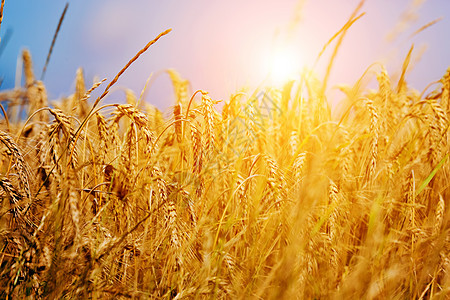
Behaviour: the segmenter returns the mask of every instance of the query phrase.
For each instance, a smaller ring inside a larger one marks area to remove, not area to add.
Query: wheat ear
[[[22,57],[24,69],[25,81],[25,85],[28,89],[34,83],[35,79],[34,73],[33,70],[31,55],[29,51],[30,50],[25,49],[22,53]]]
[[[69,5],[67,2],[60,18],[56,29],[52,40],[48,54],[43,68],[41,76],[41,79],[42,81],[45,76],[45,75],[53,50],[56,40],[66,13]]]
[[[202,107],[203,111],[202,111],[205,122],[205,128],[204,132],[205,138],[205,153],[208,158],[212,151],[215,144],[214,125],[214,115],[213,102],[210,96],[206,92],[202,92]]]
[[[188,97],[188,93],[189,81],[181,78],[180,74],[173,69],[169,69],[165,71],[168,73],[173,85],[176,98],[176,103],[179,104],[185,104],[185,101],[186,103]]]
[[[370,115],[370,133],[372,134],[369,163],[367,164],[366,173],[366,181],[370,183],[373,179],[375,174],[377,164],[378,156],[378,139],[379,135],[378,128],[378,123],[379,117],[372,100],[366,98],[366,106],[369,111]]]
[[[90,95],[86,93],[86,89],[84,77],[82,68],[78,68],[76,74],[75,92],[72,98],[72,110],[76,110],[79,118],[83,119],[87,116],[88,110],[88,106],[86,101],[86,94]]]
[[[433,234],[434,236],[438,235],[442,227],[444,219],[445,207],[445,202],[443,197],[442,194],[439,193],[439,200],[435,210],[435,221],[433,229]]]
[[[22,154],[17,145],[9,135],[2,131],[0,131],[0,141],[7,147],[16,163],[16,167],[18,171],[20,181],[25,190],[27,198],[31,199],[31,194],[29,182],[28,170]]]
[[[23,199],[22,195],[15,189],[8,178],[4,177],[0,181],[0,185],[6,193],[9,199],[10,205],[10,211],[12,215],[14,220],[18,223],[24,222],[24,223],[32,228],[36,226],[23,214],[27,212],[23,210],[25,209],[20,205]]]

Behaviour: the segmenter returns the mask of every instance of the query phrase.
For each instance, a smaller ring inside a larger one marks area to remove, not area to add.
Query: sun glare
[[[301,62],[299,54],[291,49],[286,47],[284,48],[280,48],[273,52],[270,59],[269,73],[272,84],[279,86],[284,84],[290,80],[296,79],[299,76],[301,67]]]

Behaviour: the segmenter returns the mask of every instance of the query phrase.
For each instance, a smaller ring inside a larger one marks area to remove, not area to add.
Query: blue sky
[[[193,90],[202,89],[209,91],[213,98],[224,99],[244,85],[257,86],[267,77],[266,61],[267,55],[279,40],[287,41],[301,59],[297,63],[302,66],[312,66],[315,58],[326,41],[344,24],[359,1],[355,0],[273,1],[263,0],[231,1],[180,1],[172,0],[160,1],[79,0],[71,1],[54,49],[44,82],[51,100],[73,93],[75,73],[79,66],[85,70],[86,84],[90,85],[97,78],[112,78],[145,44],[165,29],[172,28],[172,32],[156,43],[123,75],[117,86],[130,88],[139,95],[149,75],[168,68],[174,68],[185,78],[190,80]],[[378,61],[386,65],[389,73],[394,79],[398,76],[403,60],[412,44],[416,47],[413,56],[414,67],[406,78],[411,87],[421,90],[429,83],[439,79],[450,65],[450,0],[409,1],[367,0],[362,10],[366,15],[352,26],[343,42],[330,78],[330,91],[336,83],[353,84],[371,63]],[[23,48],[29,48],[33,58],[36,76],[40,76],[55,29],[66,2],[47,0],[36,1],[26,0],[6,0],[0,35],[4,42],[7,31],[11,35],[0,57],[0,75],[3,79],[1,89],[14,88],[17,58]],[[145,100],[165,110],[173,104],[174,98],[169,79],[165,74],[155,76]],[[386,38],[408,11],[412,17],[405,28],[390,41]],[[109,103],[122,101],[124,92],[117,87],[105,101]],[[411,38],[416,29],[442,16],[441,21]],[[315,70],[320,78],[323,72],[331,47]],[[300,12],[300,22],[293,32],[288,30],[296,11]],[[295,10],[299,3],[303,4],[301,10]]]

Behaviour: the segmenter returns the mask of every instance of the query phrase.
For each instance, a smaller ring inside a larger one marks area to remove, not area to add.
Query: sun
[[[272,84],[276,86],[280,86],[286,83],[291,80],[297,79],[299,76],[301,68],[301,59],[299,53],[292,48],[286,47],[280,47],[276,49],[275,48],[269,59],[269,76]]]

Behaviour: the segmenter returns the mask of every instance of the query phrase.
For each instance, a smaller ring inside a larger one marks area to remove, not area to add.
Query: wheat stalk
[[[124,170],[126,174],[135,174],[137,167],[137,152],[136,148],[138,147],[138,140],[137,140],[135,127],[132,123],[125,134],[124,141],[124,146],[122,150],[120,163]],[[125,176],[125,184],[128,190],[131,185],[132,180],[131,176]]]
[[[25,191],[25,194],[28,199],[31,199],[31,194],[28,173],[29,175],[28,169],[23,156],[17,145],[9,135],[2,131],[0,131],[0,140],[7,148],[10,152],[16,167],[18,171],[19,179]]]
[[[205,120],[205,126],[203,134],[205,135],[205,144],[204,149],[206,157],[209,157],[215,145],[214,122],[214,113],[213,102],[210,96],[206,92],[202,92],[202,110],[203,116]]]
[[[145,47],[140,50],[134,57],[130,59],[126,65],[121,69],[113,79],[107,86],[104,91],[95,101],[92,109],[94,109],[101,100],[102,99],[108,94],[111,87],[117,82],[120,77],[125,71],[127,69],[131,66],[132,63],[136,61],[139,57],[141,55],[146,52],[149,48],[149,47],[155,43],[163,36],[167,34],[172,30],[168,29],[161,33],[154,39],[147,43]]]
[[[6,193],[8,195],[10,207],[10,211],[15,219],[17,220],[21,220],[22,218],[22,213],[24,209],[21,205],[22,199],[23,198],[21,194],[15,189],[8,178],[4,177],[0,180],[0,185]]]
[[[437,164],[440,158],[440,154],[444,145],[442,145],[444,141],[446,144],[447,138],[445,137],[447,130],[449,124],[448,119],[446,114],[439,103],[434,99],[430,99],[429,103],[434,113],[434,118],[430,119],[431,137],[433,145],[432,147],[434,151],[432,153],[432,163]]]
[[[433,235],[435,236],[439,234],[441,229],[443,225],[445,209],[445,202],[443,197],[439,192],[439,200],[436,207],[435,212],[435,219],[434,226],[432,232]]]
[[[100,155],[100,164],[104,164],[105,158],[108,152],[108,146],[110,142],[107,124],[105,118],[100,114],[96,113],[97,127],[98,133],[99,135],[100,147],[99,151]]]
[[[30,86],[27,90],[27,96],[30,103],[30,114],[48,106],[47,92],[44,85],[41,81],[37,81],[35,85]],[[46,110],[41,110],[38,115],[38,122],[43,123],[48,123],[49,119],[48,115]]]
[[[176,71],[173,69],[167,69],[166,71],[169,75],[173,85],[176,98],[176,105],[186,104],[185,103],[188,98],[188,93],[189,81],[181,78],[180,74]]]
[[[290,155],[294,157],[297,152],[298,146],[298,135],[297,131],[293,130],[294,131],[291,131],[289,143],[290,149],[289,147],[290,153]]]
[[[370,152],[369,161],[367,165],[366,172],[366,182],[370,182],[374,177],[376,169],[378,157],[378,137],[379,139],[378,123],[379,117],[372,100],[366,98],[366,106],[370,113],[371,118],[370,119],[370,132],[372,136],[370,145]]]
[[[175,130],[176,138],[178,143],[181,144],[183,137],[182,127],[183,127],[181,122],[182,116],[182,108],[181,103],[179,103],[175,105],[173,111],[175,122],[174,127],[175,125]]]
[[[47,56],[42,72],[41,77],[41,79],[42,81],[45,76],[45,75],[53,50],[56,40],[66,13],[69,5],[69,3],[66,3],[66,4],[60,18],[56,29],[50,46]]]
[[[286,199],[284,184],[285,182],[284,177],[280,168],[276,161],[268,155],[263,155],[265,160],[268,168],[267,185],[267,191],[265,196],[263,202],[268,203],[274,203],[279,210],[285,197]]]
[[[175,249],[180,247],[178,230],[177,229],[177,212],[175,204],[173,198],[169,197],[168,192],[168,186],[159,167],[154,165],[152,172],[152,174],[155,178],[157,183],[158,191],[158,197],[161,204],[163,208],[165,222],[165,226],[168,230],[170,234],[170,243]]]
[[[441,105],[445,111],[446,110],[448,113],[450,110],[450,67],[449,67],[444,75],[441,79],[442,87],[441,101]]]
[[[28,88],[34,84],[35,78],[33,70],[31,55],[29,51],[30,50],[25,49],[22,53],[22,57],[24,69],[25,80],[25,84],[26,88]]]
[[[197,128],[193,122],[190,122],[190,128],[192,145],[193,155],[193,170],[194,174],[200,174],[202,170],[203,164],[203,155],[202,136],[200,132]]]
[[[335,55],[347,30],[361,17],[358,7],[348,21],[332,39],[338,42],[322,81],[305,71],[300,80],[285,85],[283,89],[272,87],[258,88],[250,95],[240,91],[227,100],[222,110],[206,91],[198,90],[187,103],[190,83],[173,70],[165,71],[171,78],[175,96],[172,110],[164,113],[151,105],[137,100],[132,90],[124,89],[127,103],[96,107],[126,70],[156,39],[147,44],[110,82],[101,95],[89,104],[87,100],[101,82],[94,84],[87,92],[81,68],[77,71],[73,96],[51,102],[49,106],[44,84],[34,78],[30,52],[23,52],[25,88],[0,93],[8,119],[0,120],[0,202],[5,206],[0,211],[0,298],[191,298],[265,298],[347,299],[447,297],[450,275],[447,201],[449,161],[441,157],[448,149],[450,68],[432,92],[424,97],[405,83],[413,48],[406,57],[395,91],[385,67],[381,66],[375,90],[363,87],[371,65],[355,85],[344,90],[348,98],[343,111],[327,105],[325,89]],[[30,114],[25,122],[19,110]],[[31,200],[30,191],[40,187]]]
[[[49,111],[55,118],[56,123],[60,125],[57,126],[62,129],[67,142],[67,146],[70,151],[67,153],[71,155],[70,156],[69,162],[75,167],[78,163],[78,151],[75,143],[74,136],[75,134],[72,128],[72,125],[68,116],[65,115],[64,112],[59,109],[49,109]],[[52,135],[53,138],[57,138],[56,131]],[[58,161],[55,161],[55,164],[58,164]]]
[[[113,114],[110,120],[111,124],[108,130],[112,131],[113,144],[117,146],[118,144],[118,134],[119,121],[123,116],[127,116],[132,122],[132,123],[137,125],[142,132],[146,139],[147,144],[146,153],[151,156],[152,149],[156,151],[156,145],[154,145],[155,139],[154,133],[148,126],[149,122],[147,116],[131,104],[124,104],[122,105],[115,105],[117,109]]]
[[[75,239],[79,239],[80,229],[81,215],[79,206],[79,202],[80,196],[78,192],[75,187],[77,186],[75,170],[70,167],[67,171],[68,189],[68,198],[69,210],[75,233]]]
[[[336,184],[333,180],[330,179],[330,181],[328,189],[328,194],[330,206],[331,209],[333,209],[330,216],[329,223],[329,236],[331,241],[335,241],[337,228],[338,228],[338,220],[339,216],[338,207],[340,203],[339,196],[339,190]]]
[[[86,92],[85,82],[82,68],[78,68],[76,73],[75,90],[75,91],[72,97],[71,110],[72,111],[76,109],[78,117],[82,119],[86,118],[88,112],[88,108],[86,100],[88,95],[91,94]]]
[[[292,174],[294,179],[295,177],[295,183],[298,183],[302,177],[303,173],[304,165],[305,165],[306,153],[304,152],[302,152],[298,154],[293,163],[292,168]]]

